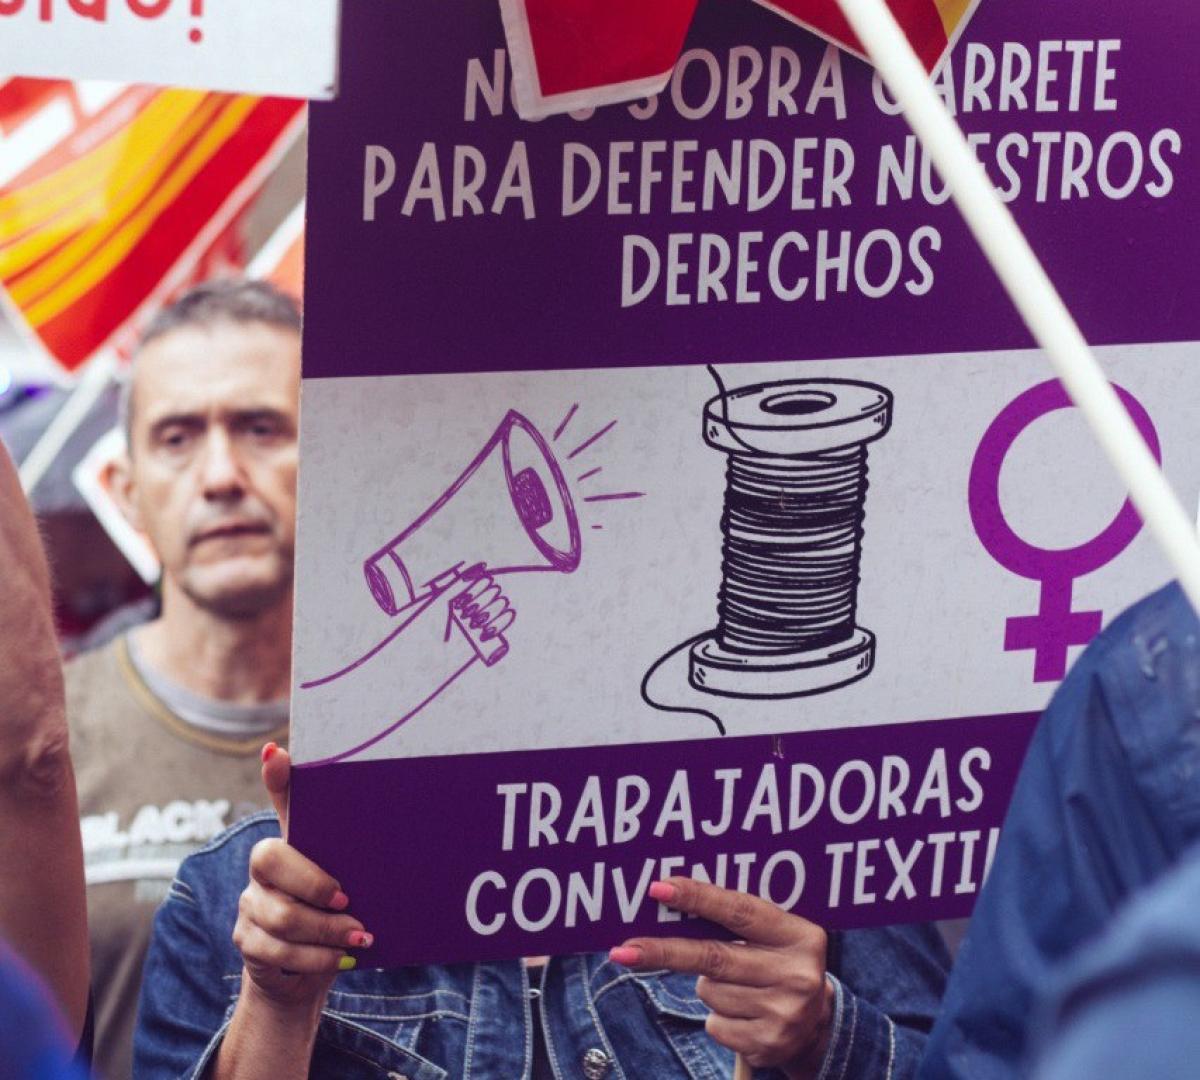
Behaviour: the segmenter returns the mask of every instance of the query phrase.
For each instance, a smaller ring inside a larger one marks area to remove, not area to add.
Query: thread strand
[[[728,651],[752,654],[787,653],[831,646],[850,638],[854,632],[867,482],[867,453],[864,444],[800,458],[764,458],[732,453],[728,459],[725,509],[721,524],[723,536],[723,578],[718,597],[718,640]]]

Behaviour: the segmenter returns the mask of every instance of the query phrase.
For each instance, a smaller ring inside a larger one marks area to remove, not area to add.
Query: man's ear
[[[112,495],[123,515],[133,528],[144,533],[144,526],[136,498],[136,484],[131,459],[126,451],[105,465],[102,472],[102,482]]]

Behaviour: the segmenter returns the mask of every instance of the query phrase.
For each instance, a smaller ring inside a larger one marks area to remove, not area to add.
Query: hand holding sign
[[[834,988],[825,977],[827,937],[822,928],[757,897],[686,878],[673,878],[651,885],[649,895],[674,909],[718,923],[743,938],[738,943],[710,940],[635,938],[610,951],[610,959],[638,970],[666,969],[698,975],[697,995],[712,1011],[705,1026],[712,1038],[741,1055],[753,1067],[776,1067],[795,1080],[818,1075],[829,1040],[834,1006]]]
[[[337,973],[355,966],[346,948],[369,947],[373,939],[358,920],[344,913],[349,901],[336,880],[287,844],[287,806],[291,764],[288,752],[269,743],[263,752],[263,780],[279,817],[283,837],[260,840],[250,855],[250,881],[240,898],[233,939],[244,960],[243,988],[213,1073],[214,1077],[237,1076],[246,1080],[259,1076],[278,1078],[282,1062],[299,1061],[296,1076],[306,1076],[321,1009]]]

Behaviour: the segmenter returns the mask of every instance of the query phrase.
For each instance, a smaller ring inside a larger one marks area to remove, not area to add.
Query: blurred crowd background
[[[300,102],[109,83],[0,79],[0,436],[18,465],[41,526],[54,571],[58,623],[67,656],[99,644],[157,612],[154,555],[127,526],[105,493],[106,466],[120,451],[118,387],[139,331],[159,308],[197,282],[216,277],[265,277],[297,297],[302,289],[306,106]]]

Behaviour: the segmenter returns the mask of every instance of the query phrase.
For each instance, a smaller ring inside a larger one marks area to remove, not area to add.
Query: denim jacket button
[[[586,1080],[600,1080],[608,1074],[612,1064],[612,1059],[606,1052],[598,1048],[593,1048],[586,1051],[582,1059],[582,1070]]]

